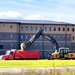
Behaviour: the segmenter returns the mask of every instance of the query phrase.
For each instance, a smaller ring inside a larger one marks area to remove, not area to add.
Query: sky
[[[75,0],[0,0],[0,19],[13,19],[17,20],[15,19],[22,20],[48,20],[52,21],[65,22],[71,23],[75,24]]]

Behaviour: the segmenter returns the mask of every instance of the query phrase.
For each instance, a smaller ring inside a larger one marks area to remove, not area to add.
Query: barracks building
[[[2,54],[7,50],[16,49],[20,49],[20,43],[25,42],[26,42],[36,33],[37,33],[38,30],[43,29],[44,29],[44,31],[52,36],[58,43],[59,47],[68,47],[69,49],[74,51],[75,49],[75,24],[68,23],[62,22],[51,21],[45,20],[14,20],[4,19],[0,19],[0,55]],[[41,57],[42,57],[46,58],[48,54],[52,54],[50,53],[54,52],[54,47],[52,43],[53,42],[51,42],[40,36],[31,46],[26,49],[26,50],[30,50],[32,51],[36,50],[40,51]]]

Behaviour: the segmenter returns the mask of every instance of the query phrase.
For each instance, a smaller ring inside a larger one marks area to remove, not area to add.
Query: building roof
[[[72,23],[60,22],[47,20],[17,20],[5,19],[0,19],[0,23],[21,23],[26,24],[24,23],[29,24],[70,24]]]

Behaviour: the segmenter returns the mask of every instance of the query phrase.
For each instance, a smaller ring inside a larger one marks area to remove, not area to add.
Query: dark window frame
[[[32,25],[30,28],[31,32],[33,29]]]
[[[63,31],[65,31],[65,28],[63,28]]]
[[[13,25],[12,26],[11,24],[10,29],[13,29]]]
[[[52,29],[52,27],[49,27],[49,31],[53,30]]]
[[[60,31],[61,30],[59,26],[58,31]]]
[[[56,31],[56,27],[54,27],[54,31]]]
[[[75,31],[73,27],[72,30],[73,33]]]
[[[69,27],[68,29],[67,27],[67,31],[70,31]]]
[[[28,26],[26,26],[26,31],[28,31]]]
[[[44,30],[47,31],[47,27],[44,27]]]
[[[35,30],[38,31],[38,27],[35,27]]]
[[[21,31],[23,31],[23,26],[21,26]]]

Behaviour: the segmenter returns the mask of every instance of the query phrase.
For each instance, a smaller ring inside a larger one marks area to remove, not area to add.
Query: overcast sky
[[[61,22],[59,21],[73,23],[75,24],[75,0],[0,0],[0,19],[19,19],[23,20],[21,19],[25,20],[23,19],[28,20],[47,20],[56,21]]]

